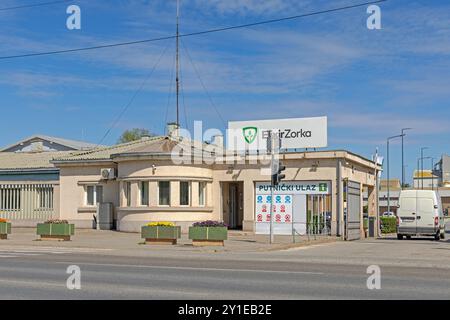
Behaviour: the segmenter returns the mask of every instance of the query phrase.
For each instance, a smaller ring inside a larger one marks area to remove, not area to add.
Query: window
[[[206,204],[206,186],[207,186],[206,182],[199,182],[199,205],[201,206],[205,206]]]
[[[5,187],[1,186],[3,187],[0,190],[0,210],[21,210],[21,189],[19,188],[7,186]]]
[[[186,181],[181,181],[180,184],[180,205],[185,206],[189,206],[190,204],[190,183]]]
[[[140,197],[141,205],[144,206],[148,206],[149,204],[149,182],[147,181],[143,181],[140,185]]]
[[[37,188],[37,193],[39,208],[42,209],[53,209],[53,188],[54,187],[51,186],[47,187],[41,187]]]
[[[130,182],[126,182],[124,183],[124,187],[125,205],[128,207],[132,206],[131,205],[131,184]]]
[[[86,189],[87,197],[86,204],[89,206],[94,206],[95,204],[95,186],[87,186]]]
[[[168,181],[161,181],[158,183],[159,187],[159,205],[164,206],[169,206],[170,204],[170,182]]]
[[[103,187],[98,185],[88,185],[90,186],[86,186],[86,205],[89,206],[95,206],[99,203],[103,203]]]

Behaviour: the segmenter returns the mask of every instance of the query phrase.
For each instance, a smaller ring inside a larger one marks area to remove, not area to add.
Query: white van
[[[443,209],[440,198],[435,191],[427,190],[403,190],[400,195],[397,213],[397,236],[400,241],[405,236],[409,239],[413,236],[433,236],[436,240],[445,239],[445,225]]]

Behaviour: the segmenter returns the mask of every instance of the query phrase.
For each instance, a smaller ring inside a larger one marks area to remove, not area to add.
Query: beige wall
[[[117,181],[102,181],[100,173],[102,168],[114,167],[105,163],[104,165],[80,166],[64,166],[60,167],[60,217],[76,224],[78,227],[89,228],[93,228],[93,217],[96,213],[97,208],[94,206],[87,206],[85,202],[85,187],[88,185],[101,185],[103,188],[103,202],[112,202],[115,208],[119,203],[119,190]]]
[[[182,226],[184,232],[192,222],[204,220],[224,220],[224,203],[222,182],[243,181],[244,204],[243,213],[243,230],[254,231],[255,203],[255,182],[269,181],[271,177],[261,174],[262,164],[242,164],[228,165],[224,164],[206,165],[175,165],[169,160],[135,159],[127,161],[121,158],[118,162],[118,179],[104,184],[104,201],[113,203],[115,207],[119,230],[137,232],[143,224],[153,221],[173,221]],[[338,158],[342,164],[342,179],[348,178],[365,186],[375,186],[374,168],[370,166],[371,163],[353,155],[341,151],[325,155],[321,153],[315,159],[308,153],[302,157],[302,154],[288,155],[282,161],[287,166],[285,181],[297,181],[306,180],[331,182],[332,208],[332,222],[335,232],[338,225],[343,225],[342,216],[338,216],[338,196],[341,196],[341,214],[343,205],[342,194],[337,192]],[[84,185],[91,183],[100,183],[100,169],[114,166],[112,164],[72,166],[62,165],[60,182],[61,218],[77,222],[86,227],[90,227],[95,209],[84,206]],[[171,181],[171,207],[158,206],[158,183],[161,179]],[[179,181],[191,181],[191,206],[179,206]],[[139,181],[149,181],[149,206],[140,206]],[[206,204],[203,208],[198,205],[198,189],[197,184],[200,180],[208,182]],[[131,182],[131,207],[126,206],[123,188],[125,182]]]

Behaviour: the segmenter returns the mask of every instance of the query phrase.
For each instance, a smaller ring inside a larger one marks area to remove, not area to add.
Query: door
[[[423,198],[419,196],[417,199],[416,227],[417,233],[420,234],[431,234],[431,235],[435,233],[434,220],[434,202],[432,198],[427,198],[423,197]]]
[[[238,227],[239,205],[239,192],[238,185],[233,183],[229,185],[229,228],[232,229],[237,229]]]
[[[398,211],[398,215],[400,219],[400,224],[398,232],[400,234],[417,234],[417,222],[416,218],[417,208],[417,204],[416,191],[413,192],[409,192],[408,195],[402,196],[400,198],[400,204],[399,202],[400,207]]]
[[[361,204],[361,187],[360,183],[355,182],[351,181],[347,181],[346,191],[347,197],[347,208],[345,216],[345,226],[346,230],[345,234],[346,236],[346,240],[356,240],[360,239],[361,235],[361,215],[362,211]]]

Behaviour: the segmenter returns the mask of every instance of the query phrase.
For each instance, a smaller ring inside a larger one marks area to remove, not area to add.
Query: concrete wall
[[[60,174],[61,188],[61,217],[76,223],[78,227],[92,227],[92,217],[96,210],[96,207],[87,207],[84,202],[85,195],[84,187],[89,184],[103,184],[104,201],[114,203],[118,229],[122,231],[138,232],[143,224],[153,221],[172,221],[182,226],[184,233],[193,221],[212,220],[224,220],[224,213],[228,212],[224,205],[223,200],[226,193],[222,186],[228,187],[227,182],[242,181],[243,191],[243,230],[248,231],[255,231],[255,182],[270,181],[270,176],[261,173],[261,169],[268,165],[246,163],[203,165],[175,165],[169,160],[130,159],[132,160],[117,159],[118,179],[105,183],[100,180],[100,169],[114,166],[113,162],[109,165],[88,164],[77,166],[62,165]],[[345,156],[346,160],[341,160],[342,166],[341,178],[358,182],[365,186],[375,187],[375,176],[370,164],[362,165],[360,158],[340,152],[328,158],[301,158],[298,154],[285,156],[283,163],[287,166],[285,181],[331,181],[332,228],[335,234],[343,234],[343,203],[342,192],[338,192],[338,186],[342,181],[337,181],[338,173],[338,159]],[[171,181],[171,206],[160,206],[158,202],[158,183],[162,180]],[[191,205],[181,206],[179,200],[179,181],[191,181]],[[140,206],[139,185],[141,181],[149,181],[149,206]],[[206,206],[198,206],[198,181],[207,182]],[[125,183],[131,183],[131,205],[127,206],[125,199],[124,188]],[[340,203],[340,211],[337,204]]]

